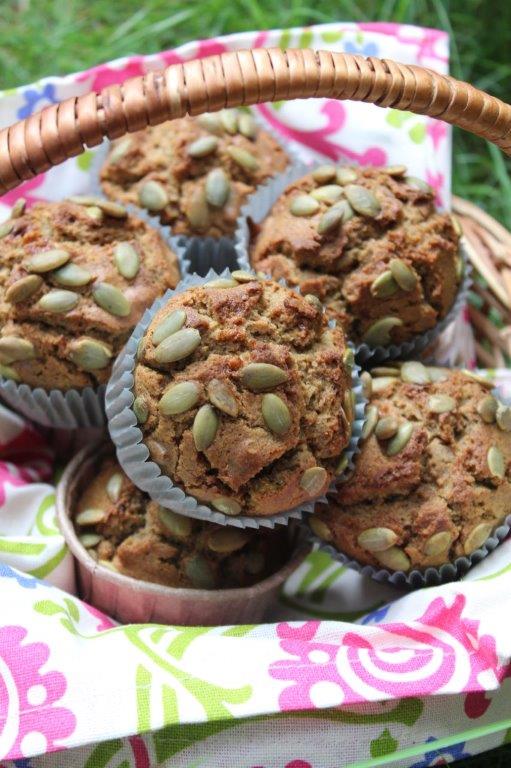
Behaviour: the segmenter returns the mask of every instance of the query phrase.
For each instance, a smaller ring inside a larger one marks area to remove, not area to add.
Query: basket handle
[[[457,125],[493,142],[505,152],[511,155],[511,106],[466,83],[421,67],[397,63],[391,60],[309,49],[261,49],[230,52],[169,66],[165,69],[127,80],[122,84],[107,87],[100,92],[71,98],[42,110],[0,132],[0,194],[43,171],[100,143],[104,136],[115,138],[189,113],[195,115],[224,108],[278,100],[318,97],[356,100],[430,116]]]

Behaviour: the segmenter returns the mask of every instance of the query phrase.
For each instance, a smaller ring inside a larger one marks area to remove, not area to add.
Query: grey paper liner
[[[373,365],[387,360],[412,357],[422,351],[443,332],[462,310],[466,303],[468,291],[471,285],[471,267],[462,236],[459,248],[464,265],[463,277],[454,302],[447,315],[428,331],[400,344],[392,344],[386,347],[381,346],[371,347],[364,343],[355,345],[355,353],[357,362],[364,367],[369,363]],[[239,269],[253,270],[249,256],[250,232],[248,218],[259,224],[266,216],[275,202],[289,185],[314,169],[302,163],[296,163],[278,176],[268,180],[263,184],[249,197],[247,202],[242,208],[235,234],[235,247]]]
[[[40,387],[32,388],[26,384],[4,379],[0,375],[0,395],[7,404],[26,417],[44,426],[69,429],[88,427],[104,427],[106,423],[104,404],[106,385],[102,385],[97,388],[89,387],[64,391],[56,389],[47,391]],[[190,264],[186,256],[185,249],[178,239],[171,236],[169,228],[161,225],[158,219],[137,208],[127,205],[126,208],[130,214],[144,220],[146,224],[160,232],[164,241],[177,256],[181,276],[190,271]],[[101,194],[101,199],[107,199]]]
[[[254,517],[246,515],[228,516],[201,503],[175,485],[169,477],[163,474],[159,466],[150,459],[149,451],[143,441],[143,435],[132,409],[135,358],[138,344],[156,313],[174,295],[218,277],[230,277],[230,272],[226,270],[219,274],[210,270],[206,276],[186,275],[173,292],[169,290],[147,310],[128,341],[124,351],[116,360],[106,394],[106,410],[110,434],[117,450],[117,457],[123,469],[137,487],[147,492],[152,499],[163,506],[183,515],[231,526],[245,528],[273,527],[277,524],[287,525],[291,519],[301,519],[306,512],[312,512],[317,501],[326,501],[325,495],[284,512],[266,517]],[[366,402],[362,394],[362,385],[359,379],[359,368],[355,365],[352,371],[353,390],[356,398],[351,438],[344,452],[348,459],[348,468],[332,484],[328,492],[352,469],[354,456],[357,451],[365,418]]]

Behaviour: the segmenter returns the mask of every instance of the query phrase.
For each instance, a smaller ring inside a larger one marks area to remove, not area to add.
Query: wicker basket
[[[380,59],[327,51],[262,49],[231,52],[171,66],[80,97],[73,97],[51,106],[0,132],[0,194],[43,171],[100,143],[105,136],[112,139],[189,113],[195,115],[224,108],[287,99],[321,97],[356,100],[427,115],[464,128],[493,142],[507,153],[511,154],[511,106],[465,83],[427,69]],[[470,257],[478,273],[469,312],[476,335],[478,362],[483,367],[504,367],[511,364],[511,235],[483,211],[461,199],[454,199],[454,209],[460,218],[468,241]]]

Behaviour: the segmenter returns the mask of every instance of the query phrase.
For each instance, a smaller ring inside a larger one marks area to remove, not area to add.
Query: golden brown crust
[[[371,407],[378,410],[372,426],[378,423],[364,443],[353,474],[339,489],[336,498],[328,507],[320,506],[311,520],[312,527],[342,552],[364,564],[388,567],[393,571],[439,565],[472,553],[511,512],[511,432],[511,411],[500,405],[495,423],[495,403],[486,387],[462,371],[443,372],[445,380],[421,384],[403,382],[400,378],[389,378],[386,386],[371,397]],[[380,439],[383,418],[394,418],[397,426],[412,424],[411,436],[402,448],[392,455],[391,438]],[[367,529],[374,532],[368,547],[364,547],[364,533]],[[481,415],[483,400],[488,407],[485,421]],[[373,378],[373,384],[383,379]]]
[[[449,215],[436,213],[432,192],[425,186],[420,188],[403,175],[392,176],[383,169],[369,168],[352,168],[355,177],[351,183],[369,190],[376,197],[376,208],[372,215],[359,214],[351,208],[352,217],[322,234],[318,233],[318,226],[325,213],[331,209],[328,203],[321,201],[316,213],[306,216],[294,215],[289,207],[300,195],[312,193],[325,184],[314,180],[312,173],[291,184],[277,201],[264,221],[255,229],[250,249],[250,259],[254,268],[270,274],[276,279],[284,278],[290,286],[300,285],[302,293],[313,293],[324,302],[329,315],[343,325],[349,337],[360,343],[375,321],[384,317],[398,317],[403,323],[390,331],[390,342],[400,343],[428,330],[445,317],[452,305],[459,285],[458,236]],[[407,290],[394,283],[394,293],[386,297],[376,297],[374,281],[389,270],[390,262],[399,258],[411,271],[415,286]],[[349,184],[340,184],[334,179],[327,183],[341,187],[340,200],[344,205],[349,192]]]
[[[111,362],[119,352],[144,311],[164,289],[175,287],[179,279],[178,259],[169,249],[158,232],[139,219],[130,215],[116,218],[94,206],[65,201],[36,204],[21,217],[14,219],[11,231],[0,240],[0,363],[7,366],[17,379],[33,387],[66,389],[98,385],[107,381],[111,370]],[[61,283],[56,270],[40,273],[39,287],[25,300],[15,302],[11,297],[14,288],[29,276],[36,276],[30,265],[31,257],[55,249],[68,253],[69,257],[66,267],[73,265],[87,271],[90,277],[87,284],[76,286]],[[127,315],[112,314],[95,301],[93,293],[100,282],[116,288],[127,300]],[[99,343],[105,351],[105,364],[98,368],[89,369],[77,363],[76,344],[84,339]],[[129,279],[123,277],[116,265],[114,253],[119,242],[134,247],[139,260],[137,274]],[[77,305],[64,312],[49,311],[39,304],[42,297],[56,290],[65,290],[75,295]],[[2,353],[1,343],[4,338],[18,337],[29,340],[33,346],[33,355],[25,360],[12,360],[9,351]]]
[[[204,127],[203,118],[183,118],[149,128],[113,143],[112,149],[101,172],[101,182],[106,195],[110,198],[137,205],[144,204],[140,197],[141,191],[148,181],[157,182],[164,191],[168,201],[159,212],[163,223],[171,225],[175,234],[211,236],[215,238],[233,234],[241,206],[260,183],[287,167],[288,158],[276,140],[264,130],[257,129],[253,138],[241,134],[238,127],[233,135],[223,128],[218,115],[210,115],[216,126],[213,132]],[[223,168],[227,177],[230,193],[224,205],[205,205],[203,216],[196,220],[190,212],[204,193],[207,176],[213,169]],[[189,147],[198,140],[216,138],[217,146],[208,154],[201,157],[191,157],[188,152]],[[255,161],[254,167],[244,167],[234,160],[230,153],[233,148],[249,154]],[[229,110],[239,123],[244,113],[236,110]],[[116,160],[120,144],[127,150]]]
[[[242,514],[265,516],[284,511],[324,492],[333,478],[340,455],[349,442],[352,414],[345,415],[345,396],[351,409],[350,372],[344,362],[345,342],[341,329],[330,329],[322,310],[294,292],[271,281],[254,281],[233,287],[221,288],[197,287],[175,296],[154,317],[145,336],[139,361],[135,369],[135,397],[140,398],[148,415],[142,426],[146,443],[153,458],[175,483],[202,502],[214,505],[218,497],[236,501]],[[178,310],[185,312],[184,330],[197,329],[201,337],[198,347],[181,361],[161,363],[152,336],[160,324]],[[210,384],[214,380],[222,382],[234,398],[233,415],[215,408],[218,425],[213,442],[203,450],[197,450],[192,429],[199,409],[211,403]],[[191,381],[197,386],[197,397],[193,405],[177,415],[163,415],[160,403],[162,396],[174,386]],[[245,367],[254,363],[274,365],[286,380],[256,392],[245,382]],[[288,413],[289,423],[280,435],[270,430],[263,414],[263,405],[277,396]],[[310,493],[300,485],[304,471],[318,466],[318,475],[323,477],[318,489]]]
[[[74,523],[78,534],[83,537],[84,544],[95,543],[87,549],[91,555],[127,576],[172,587],[225,588],[247,587],[273,574],[289,559],[290,551],[286,529],[280,528],[274,531],[242,531],[178,516],[161,508],[127,478],[113,458],[105,460],[101,469],[78,501],[74,516],[89,510],[98,510],[104,514],[101,522],[91,525]],[[118,497],[113,501],[107,490],[113,478],[118,481]],[[95,540],[90,539],[90,534],[97,535]]]

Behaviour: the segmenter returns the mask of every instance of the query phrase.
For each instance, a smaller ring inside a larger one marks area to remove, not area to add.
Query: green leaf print
[[[80,170],[85,171],[90,170],[93,158],[93,152],[90,151],[86,151],[80,155],[76,159],[76,163]]]
[[[246,721],[233,719],[228,721],[210,721],[205,723],[193,724],[185,724],[167,727],[158,731],[153,734],[153,742],[157,763],[160,764],[188,747],[193,743],[204,740],[221,732],[230,728],[236,727]]]
[[[399,745],[398,741],[393,738],[388,729],[385,729],[379,737],[370,742],[370,751],[373,758],[391,754],[396,751]]]
[[[331,31],[325,31],[320,34],[322,40],[326,43],[333,43],[337,42],[343,38],[344,34],[343,32]]]
[[[62,606],[58,605],[58,604],[48,600],[47,600],[37,602],[34,606],[34,610],[39,613],[49,616],[57,614],[62,612]]]
[[[311,47],[313,39],[313,35],[310,29],[304,29],[301,34],[298,43],[298,47],[303,48],[307,48]]]
[[[105,768],[113,757],[122,749],[122,742],[118,739],[102,743],[95,747],[84,766],[84,768]]]
[[[39,506],[31,533],[37,532],[45,536],[50,536],[61,535],[56,521],[55,506],[55,494],[53,493],[45,497]],[[46,524],[44,520],[46,512],[51,508],[53,508],[53,514],[49,520],[49,525]]]
[[[418,123],[408,130],[408,134],[413,142],[417,144],[423,143],[426,137],[426,126],[422,123]]]

